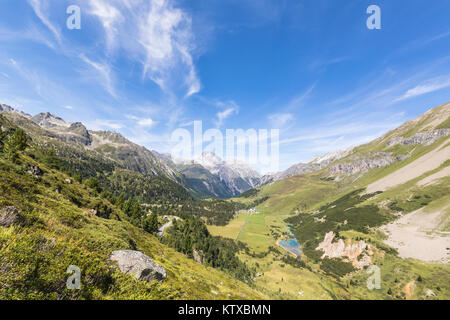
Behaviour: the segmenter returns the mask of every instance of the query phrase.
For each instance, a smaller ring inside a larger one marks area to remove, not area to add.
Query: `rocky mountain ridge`
[[[205,152],[194,160],[177,159],[173,159],[173,162],[181,173],[185,175],[189,182],[191,180],[191,186],[201,193],[205,193],[215,197],[224,198],[236,196],[248,190],[256,187],[260,185],[261,175],[245,163],[236,161],[232,162],[228,162],[223,160],[212,152]]]
[[[169,162],[155,154],[151,151],[128,140],[119,133],[110,131],[95,131],[89,130],[80,122],[68,122],[59,117],[48,112],[42,113],[32,116],[16,110],[9,106],[1,105],[0,112],[12,115],[11,120],[24,127],[30,128],[33,123],[45,132],[36,132],[35,139],[42,140],[55,139],[65,143],[71,147],[82,151],[92,151],[107,159],[118,163],[125,168],[151,176],[156,175],[162,175],[176,181],[181,181],[182,177],[177,171]],[[31,123],[26,123],[27,119]]]

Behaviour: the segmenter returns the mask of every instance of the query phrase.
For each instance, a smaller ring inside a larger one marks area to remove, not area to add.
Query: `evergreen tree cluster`
[[[163,242],[190,257],[194,259],[194,250],[201,258],[203,263],[228,272],[235,277],[241,280],[249,282],[252,278],[254,271],[250,270],[247,265],[239,260],[236,255],[241,249],[244,249],[243,244],[234,242],[233,240],[219,237],[213,237],[208,230],[202,221],[194,217],[191,217],[183,221],[175,221],[172,227],[167,230],[167,235],[163,238]]]

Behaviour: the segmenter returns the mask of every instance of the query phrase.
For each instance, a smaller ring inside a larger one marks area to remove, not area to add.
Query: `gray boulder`
[[[21,222],[20,210],[13,206],[8,206],[3,208],[2,208],[0,212],[0,226],[9,227],[13,224]]]
[[[31,174],[35,176],[41,176],[42,174],[42,170],[37,166],[31,166],[28,171]]]
[[[166,270],[161,266],[152,261],[151,258],[141,252],[137,251],[129,250],[121,250],[117,251],[113,251],[109,259],[116,262],[121,272],[127,274],[133,275],[137,279],[144,281],[150,282],[156,280],[162,282],[166,277]]]

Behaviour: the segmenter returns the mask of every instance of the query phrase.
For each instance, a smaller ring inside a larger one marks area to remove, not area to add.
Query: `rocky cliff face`
[[[421,144],[428,145],[432,144],[438,140],[449,135],[450,135],[450,129],[439,129],[425,132],[420,132],[416,134],[409,138],[400,137],[396,137],[388,141],[387,144],[389,146],[402,145]]]
[[[134,144],[119,133],[108,131],[90,131],[80,122],[70,123],[48,112],[44,113],[40,113],[32,117],[5,105],[1,105],[0,112],[14,115],[13,122],[24,128],[39,141],[45,142],[54,139],[61,141],[83,153],[87,151],[94,152],[109,161],[114,161],[119,164],[124,168],[142,173],[146,175],[162,175],[176,181],[180,181],[182,177],[177,171],[166,159],[160,158],[151,151],[141,146]]]
[[[388,166],[396,162],[405,160],[409,156],[392,156],[392,153],[382,152],[377,152],[367,156],[365,158],[347,162],[333,164],[328,168],[329,176],[336,177],[342,175],[348,176],[357,174],[361,173],[365,173],[375,168],[380,168]]]
[[[31,120],[40,127],[49,131],[58,139],[64,142],[71,144],[81,144],[87,146],[91,144],[92,140],[90,135],[87,129],[83,124],[79,122],[73,123],[67,122],[60,118],[52,114],[47,112],[38,114],[31,118]]]
[[[337,242],[333,242],[335,236],[335,232],[328,232],[325,236],[323,242],[320,243],[316,250],[320,250],[324,252],[321,258],[329,257],[330,258],[339,258],[346,262],[351,262],[355,268],[361,269],[365,266],[369,266],[371,262],[371,258],[370,256],[374,254],[370,249],[370,245],[365,243],[363,240],[353,243],[350,238],[345,242],[341,238]]]
[[[32,121],[37,124],[41,127],[46,129],[61,128],[68,128],[71,124],[56,116],[48,112],[44,113],[40,113],[36,115],[31,118]]]
[[[28,119],[31,119],[31,115],[25,113],[17,110],[9,106],[4,104],[0,104],[0,112],[11,113],[16,114]]]

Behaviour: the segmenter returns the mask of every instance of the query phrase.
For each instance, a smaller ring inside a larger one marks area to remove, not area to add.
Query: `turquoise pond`
[[[300,258],[301,258],[302,251],[301,250],[301,246],[297,241],[296,237],[294,235],[290,235],[290,239],[286,240],[280,240],[278,244],[288,251],[296,255]],[[289,228],[291,232],[293,231],[291,230],[293,229]]]

